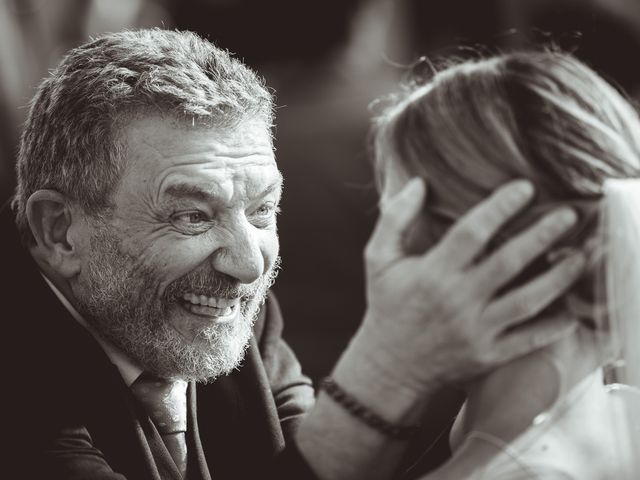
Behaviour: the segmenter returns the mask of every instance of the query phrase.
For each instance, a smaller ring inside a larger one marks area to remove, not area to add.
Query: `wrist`
[[[369,409],[357,399],[330,377],[325,377],[321,382],[319,386],[320,390],[347,411],[350,415],[377,432],[393,440],[402,441],[410,441],[420,430],[420,424],[404,425],[395,425],[387,421],[375,412]]]
[[[338,383],[348,389],[349,393],[366,407],[376,412],[387,421],[396,424],[412,423],[419,419],[429,397],[435,390],[428,383],[420,384],[406,379],[406,367],[401,366],[401,360],[393,357],[384,347],[365,331],[361,329],[352,340],[333,371],[332,376]]]

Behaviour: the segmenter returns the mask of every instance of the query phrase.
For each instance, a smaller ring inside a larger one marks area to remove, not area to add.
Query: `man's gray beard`
[[[158,294],[159,273],[149,268],[135,268],[137,263],[134,257],[122,251],[120,237],[103,227],[91,239],[91,256],[83,285],[75,291],[80,311],[98,334],[119,348],[148,371],[164,378],[176,378],[206,382],[229,373],[240,365],[252,335],[253,324],[278,271],[279,259],[271,269],[251,285],[241,284],[229,276],[200,268],[169,284],[162,296]],[[185,291],[221,298],[243,297],[237,318],[231,322],[204,327],[191,343],[169,324],[170,309],[182,308],[178,303]]]

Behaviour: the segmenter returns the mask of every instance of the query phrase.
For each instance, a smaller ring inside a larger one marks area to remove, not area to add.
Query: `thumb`
[[[373,256],[384,265],[405,254],[403,250],[403,239],[409,228],[415,221],[423,206],[426,194],[426,186],[422,178],[414,177],[400,191],[381,207],[381,214],[371,237],[367,248],[368,254]]]

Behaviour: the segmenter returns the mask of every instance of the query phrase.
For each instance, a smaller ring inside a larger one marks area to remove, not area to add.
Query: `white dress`
[[[637,443],[640,431],[640,390],[620,384],[604,385],[602,381],[602,373],[599,369],[584,379],[549,410],[536,418],[533,425],[508,445],[494,436],[475,431],[470,432],[466,437],[466,441],[473,439],[493,444],[500,451],[486,466],[474,473],[471,479],[502,480],[539,479],[554,480],[640,480],[640,447]]]

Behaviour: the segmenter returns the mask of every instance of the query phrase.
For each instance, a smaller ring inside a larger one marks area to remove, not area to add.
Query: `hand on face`
[[[564,318],[549,318],[526,324],[522,323],[537,314],[575,281],[584,268],[584,257],[579,253],[563,259],[550,270],[524,285],[497,298],[495,294],[530,262],[550,247],[575,221],[575,214],[568,209],[555,211],[481,261],[475,261],[498,229],[530,200],[532,192],[528,184],[515,182],[500,189],[458,221],[436,245],[424,254],[409,256],[403,246],[403,239],[420,212],[425,196],[425,185],[416,178],[384,204],[379,221],[365,251],[368,309],[359,336],[369,346],[370,360],[382,371],[392,373],[396,382],[413,391],[430,391],[435,385],[466,380],[505,362],[546,345],[566,334],[574,325]]]

